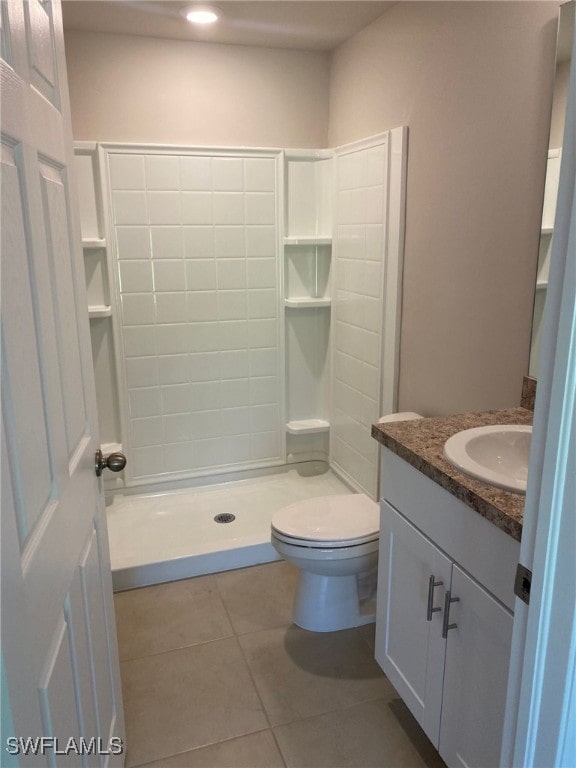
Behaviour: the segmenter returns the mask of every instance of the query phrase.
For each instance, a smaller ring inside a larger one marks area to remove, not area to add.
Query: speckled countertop
[[[443,445],[448,438],[460,431],[486,425],[509,424],[532,425],[533,411],[520,407],[505,410],[461,414],[445,417],[436,417],[417,420],[372,425],[372,436],[382,444],[446,490],[517,540],[521,539],[524,504],[525,496],[499,489],[470,477],[458,471],[443,456]]]

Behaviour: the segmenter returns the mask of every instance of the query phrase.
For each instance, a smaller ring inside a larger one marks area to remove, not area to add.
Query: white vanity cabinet
[[[380,549],[376,643],[376,659],[448,766],[486,767],[499,765],[513,618],[513,585],[520,544],[388,450],[383,450]]]

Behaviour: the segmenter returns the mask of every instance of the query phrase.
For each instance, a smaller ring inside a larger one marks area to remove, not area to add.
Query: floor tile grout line
[[[272,736],[272,727],[260,729],[217,741],[212,742],[196,747],[152,760],[146,762],[131,766],[128,768],[144,768],[157,762],[160,760],[168,760],[183,755],[201,750],[207,748],[216,746],[242,738],[260,733],[265,733],[270,731]]]

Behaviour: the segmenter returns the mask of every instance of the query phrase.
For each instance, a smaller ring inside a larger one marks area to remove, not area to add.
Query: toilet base
[[[308,571],[300,571],[298,585],[295,599],[293,620],[296,625],[304,629],[317,632],[327,632],[351,628],[375,622],[374,600],[360,601],[358,591],[357,575],[329,576],[312,573]],[[368,609],[364,613],[363,608]]]

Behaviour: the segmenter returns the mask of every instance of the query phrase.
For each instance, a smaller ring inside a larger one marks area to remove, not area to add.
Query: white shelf
[[[328,421],[320,419],[308,419],[306,420],[291,421],[286,424],[286,431],[293,435],[301,435],[328,432],[330,427],[330,425]]]
[[[331,303],[331,298],[327,297],[295,297],[293,298],[287,298],[283,301],[286,307],[295,309],[302,308],[325,307],[330,307]]]
[[[541,234],[544,235],[552,235],[553,233],[553,227],[542,227],[541,230]]]
[[[102,238],[89,238],[85,239],[82,239],[82,247],[85,249],[93,249],[106,248],[107,244],[106,243],[106,239]]]
[[[88,307],[89,317],[92,318],[101,318],[110,317],[112,314],[112,307],[108,305],[91,305]]]
[[[310,245],[315,246],[328,245],[332,244],[332,237],[310,236],[298,236],[294,237],[284,237],[284,246],[305,246]]]
[[[542,290],[546,290],[548,286],[548,282],[549,281],[546,280],[542,281],[538,281],[536,284],[536,290],[538,291]]]

